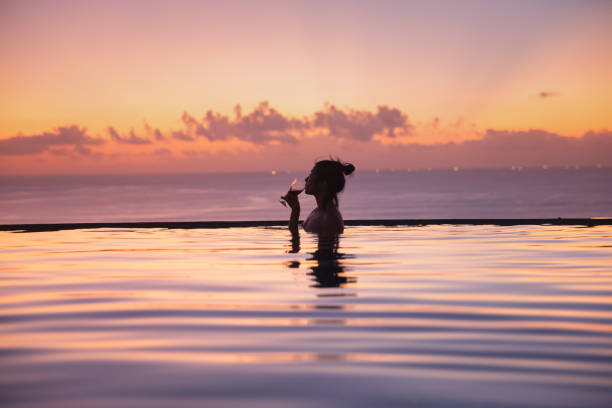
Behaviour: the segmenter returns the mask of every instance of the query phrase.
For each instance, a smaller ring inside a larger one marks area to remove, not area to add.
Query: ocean
[[[294,178],[305,179],[308,171],[287,173],[164,174],[160,175],[0,176],[0,224],[93,222],[286,220],[289,210],[280,204],[279,197],[285,193]],[[612,168],[527,168],[517,169],[402,171],[358,171],[347,179],[345,191],[340,197],[340,208],[345,219],[421,219],[444,218],[545,218],[612,217]],[[302,195],[302,219],[315,206],[314,198]]]
[[[278,202],[294,178],[305,178],[305,173],[280,173],[0,177],[0,243],[0,394],[4,405],[12,407],[341,407],[404,406],[459,407],[608,407],[612,397],[612,226],[487,225],[347,226],[330,253],[317,237],[302,231],[297,241],[284,226],[223,228],[82,228],[29,233],[5,224],[167,221],[285,220],[289,210]],[[350,178],[339,202],[345,219],[562,218],[612,216],[612,169],[570,169],[555,169],[358,172]],[[312,197],[302,197],[303,219],[314,204]]]

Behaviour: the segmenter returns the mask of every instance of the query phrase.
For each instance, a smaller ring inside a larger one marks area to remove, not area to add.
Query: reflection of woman
[[[313,260],[317,261],[316,265],[310,267],[311,271],[310,275],[315,279],[316,283],[314,287],[322,288],[341,287],[348,283],[356,281],[350,277],[344,276],[344,267],[340,261],[345,255],[338,253],[339,244],[339,240],[338,236],[327,236],[319,235],[317,249],[313,254]]]
[[[339,236],[327,236],[319,235],[317,241],[317,250],[312,253],[312,257],[306,260],[316,262],[308,268],[312,271],[307,274],[314,279],[315,283],[312,287],[321,288],[337,288],[345,286],[348,283],[352,283],[356,282],[356,277],[344,276],[345,268],[342,261],[347,255],[339,253]],[[299,235],[296,229],[292,234],[291,249],[287,252],[294,253],[299,252]],[[293,269],[300,268],[300,262],[297,260],[286,262],[286,266]]]
[[[315,233],[321,236],[333,236],[342,233],[344,229],[343,219],[338,208],[338,194],[343,191],[345,184],[345,176],[354,172],[355,168],[352,164],[345,164],[337,160],[323,160],[316,163],[306,180],[304,193],[315,196],[317,206],[309,215],[303,225],[304,229],[308,232]],[[283,198],[292,210],[289,222],[289,227],[292,232],[297,232],[300,212],[300,204],[298,198],[299,191],[289,191]]]

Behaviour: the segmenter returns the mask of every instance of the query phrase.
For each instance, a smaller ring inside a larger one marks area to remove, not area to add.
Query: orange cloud
[[[399,109],[381,105],[375,111],[343,109],[330,104],[308,116],[294,117],[282,114],[264,102],[245,115],[238,104],[231,116],[209,111],[200,120],[186,112],[182,115],[179,128],[162,131],[145,123],[143,132],[139,134],[132,129],[123,135],[111,125],[103,137],[89,135],[85,129],[75,125],[56,128],[52,131],[28,136],[20,135],[0,141],[1,169],[4,173],[61,172],[103,172],[108,170],[130,172],[221,171],[293,170],[309,166],[314,158],[333,154],[361,163],[360,168],[436,168],[457,166],[470,168],[523,166],[612,165],[612,131],[586,132],[582,137],[569,137],[539,129],[520,131],[493,129],[479,132],[473,123],[464,124],[462,120],[448,122],[436,117],[431,121],[411,123],[407,114]],[[440,134],[448,135],[440,143]]]
[[[411,133],[412,126],[408,121],[407,115],[398,109],[380,105],[375,113],[363,110],[340,109],[333,105],[329,105],[323,110],[317,111],[310,117],[297,118],[285,116],[273,108],[266,102],[262,102],[250,113],[243,116],[240,104],[234,108],[235,118],[208,110],[200,121],[185,111],[181,119],[186,128],[172,132],[172,137],[182,141],[194,141],[201,137],[211,141],[222,141],[234,138],[257,145],[285,143],[297,143],[308,134],[322,132],[341,139],[367,141],[379,136],[393,138],[398,134],[406,135]]]
[[[58,127],[52,131],[34,135],[19,135],[8,139],[0,140],[0,155],[28,155],[49,152],[60,154],[70,152],[83,154],[87,154],[91,152],[86,146],[90,145],[100,145],[106,142],[104,139],[91,137],[87,135],[86,128],[81,128],[75,125]]]
[[[561,95],[557,92],[546,91],[542,91],[538,93],[538,96],[543,99],[549,98],[551,97],[555,97]]]
[[[124,137],[120,136],[116,130],[111,126],[108,127],[108,132],[112,140],[119,143],[124,144],[133,144],[135,145],[150,144],[153,142],[146,138],[137,136],[132,128],[129,133],[129,137]]]
[[[239,105],[235,106],[235,119],[209,110],[203,118],[199,121],[185,111],[181,119],[188,131],[178,131],[172,134],[174,138],[185,141],[194,140],[198,137],[203,137],[210,141],[226,140],[235,138],[258,145],[273,142],[295,143],[298,139],[299,134],[310,125],[307,121],[299,119],[286,117],[273,108],[269,106],[268,102],[261,102],[252,112],[244,116]]]
[[[165,137],[161,131],[157,128],[153,129],[147,122],[144,122],[144,126],[147,133],[148,134],[153,136],[156,141],[161,141],[165,140]]]
[[[323,111],[319,111],[314,114],[314,119],[313,123],[314,127],[325,129],[328,133],[334,136],[347,139],[354,139],[362,141],[372,140],[376,135],[392,138],[396,136],[397,132],[404,134],[410,134],[412,130],[412,126],[408,121],[407,115],[398,109],[385,106],[379,106],[377,112],[349,110],[344,111],[332,105]]]

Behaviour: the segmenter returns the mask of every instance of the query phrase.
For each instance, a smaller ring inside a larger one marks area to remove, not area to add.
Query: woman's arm
[[[287,203],[291,209],[291,214],[289,220],[289,228],[292,233],[298,233],[298,228],[300,212],[300,204],[298,198],[298,194],[290,190],[283,198]]]

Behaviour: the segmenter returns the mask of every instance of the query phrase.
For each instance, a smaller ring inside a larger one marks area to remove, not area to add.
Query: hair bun
[[[352,164],[348,163],[343,165],[342,166],[342,170],[345,175],[349,175],[353,173],[355,169],[355,168]]]

